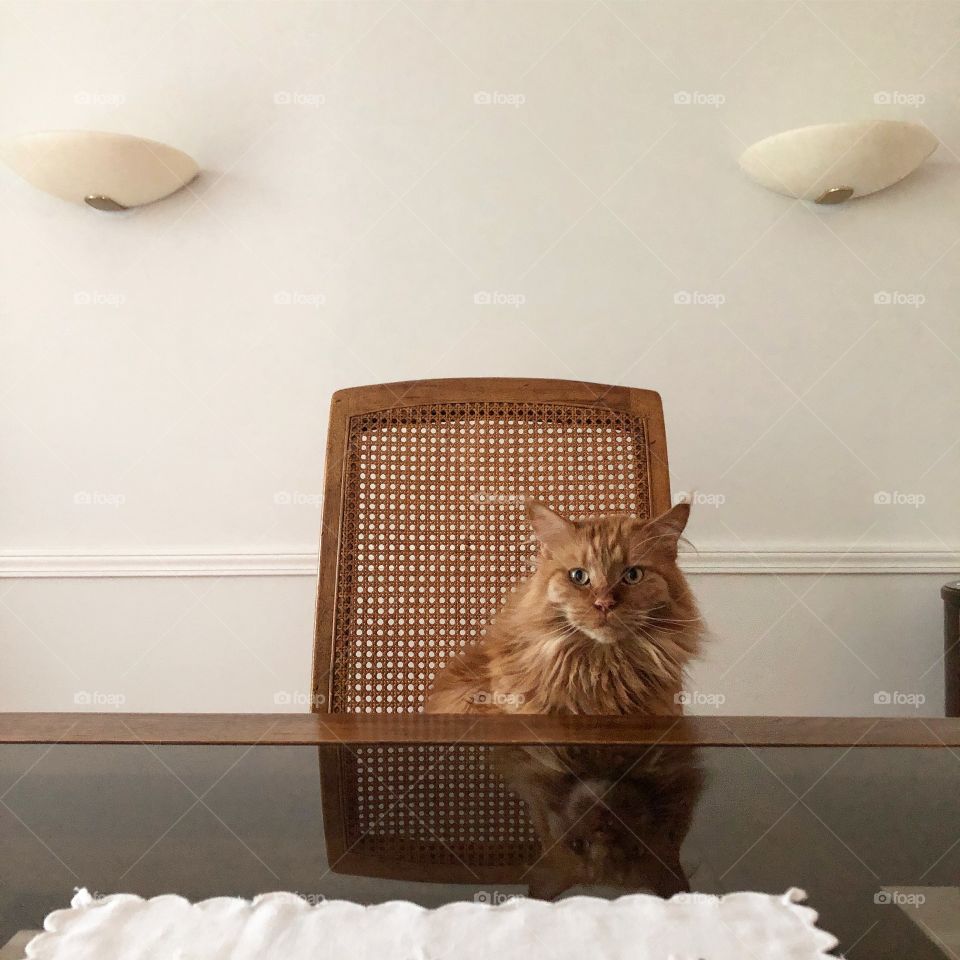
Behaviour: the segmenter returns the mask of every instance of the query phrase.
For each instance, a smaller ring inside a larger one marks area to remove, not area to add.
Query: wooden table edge
[[[342,743],[589,744],[652,744],[733,747],[960,747],[960,718],[928,717],[772,717],[746,716],[630,717],[482,716],[312,714],[0,713],[0,744],[76,744],[317,745]]]

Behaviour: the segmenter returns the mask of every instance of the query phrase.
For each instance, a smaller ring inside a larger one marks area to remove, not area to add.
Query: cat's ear
[[[669,853],[657,857],[661,862],[657,864],[657,869],[652,879],[652,886],[655,893],[663,899],[668,899],[677,894],[690,892],[689,880],[681,864],[678,851],[674,851],[672,857]]]
[[[543,546],[548,547],[554,546],[569,538],[575,529],[575,525],[571,522],[550,509],[540,502],[531,500],[526,503],[525,510],[527,518],[537,538]]]
[[[669,510],[657,517],[649,521],[641,528],[640,532],[642,539],[650,549],[666,555],[671,559],[676,559],[678,542],[687,524],[690,513],[690,503],[681,501]]]

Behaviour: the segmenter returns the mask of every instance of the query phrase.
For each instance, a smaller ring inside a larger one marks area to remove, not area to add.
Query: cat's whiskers
[[[672,674],[665,664],[676,669],[682,669],[684,662],[683,651],[666,637],[654,634],[652,631],[644,629],[644,625],[638,623],[632,627],[629,623],[618,617],[630,637],[644,641],[644,653],[646,657],[654,661],[657,670],[665,676]],[[665,644],[676,649],[676,654],[670,651]]]
[[[703,623],[703,617],[652,617],[647,613],[646,618],[649,623]]]
[[[610,714],[676,712],[674,696],[688,662],[698,651],[701,621],[681,570],[676,565],[674,549],[690,508],[679,505],[656,519],[599,516],[573,523],[536,504],[529,514],[542,548],[526,567],[532,570],[493,621],[482,640],[445,666],[434,682],[431,697],[432,712],[460,711],[467,702],[463,691],[480,690],[512,691],[524,695],[523,712]],[[652,574],[636,591],[620,584],[625,561],[635,562],[638,549]],[[609,594],[613,605],[598,601]]]
[[[636,550],[649,543],[663,539],[669,539],[676,540],[675,536],[669,533],[665,533],[645,538],[645,539],[634,545]]]
[[[579,632],[577,627],[571,623],[561,627],[559,630],[543,633],[537,636],[537,639],[540,649],[557,650],[567,641]]]

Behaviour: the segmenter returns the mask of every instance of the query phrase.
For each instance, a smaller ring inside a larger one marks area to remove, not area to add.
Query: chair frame
[[[548,403],[587,407],[631,415],[645,422],[647,445],[647,471],[651,510],[655,516],[671,506],[665,426],[660,394],[649,390],[554,379],[496,378],[461,378],[398,382],[337,390],[332,397],[327,441],[312,678],[313,712],[332,712],[332,670],[338,577],[338,562],[346,475],[345,466],[351,417],[427,404],[488,401]]]

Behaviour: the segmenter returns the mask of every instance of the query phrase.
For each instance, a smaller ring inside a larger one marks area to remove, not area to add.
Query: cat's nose
[[[613,596],[608,595],[597,597],[594,601],[594,607],[605,613],[607,612],[616,606],[616,601]]]

